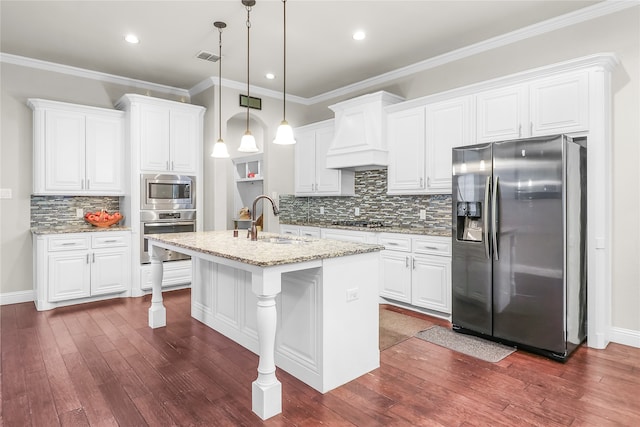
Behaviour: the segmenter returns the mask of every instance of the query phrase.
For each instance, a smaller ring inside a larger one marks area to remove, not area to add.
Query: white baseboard
[[[615,327],[611,327],[609,333],[609,340],[616,343],[633,347],[640,348],[640,331],[633,330]]]
[[[0,294],[0,305],[17,304],[17,303],[32,302],[34,301],[34,293],[32,289],[27,291],[19,291],[7,293]]]

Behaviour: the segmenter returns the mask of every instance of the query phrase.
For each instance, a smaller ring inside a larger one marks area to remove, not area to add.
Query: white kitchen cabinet
[[[432,104],[426,105],[426,134],[427,180],[426,187],[429,194],[440,193],[451,194],[452,148],[471,144],[472,137],[471,132],[472,127],[471,106],[471,96],[465,96]]]
[[[536,80],[530,84],[531,136],[538,136],[583,131],[588,129],[589,91],[588,73],[582,72],[574,72]]]
[[[402,110],[393,109],[387,113],[387,135],[390,149],[387,194],[434,194],[451,192],[451,151],[453,147],[470,144],[472,139],[471,96],[465,96],[448,100]]]
[[[128,296],[131,287],[130,232],[94,232],[47,235],[34,235],[34,278],[36,298],[36,306],[38,310],[47,310],[59,306],[102,299],[106,296]]]
[[[423,236],[417,237],[403,234],[381,233],[378,242],[387,248],[381,252],[380,274],[381,280],[380,296],[387,299],[434,311],[441,315],[449,315],[451,311],[451,249],[450,238],[434,236]]]
[[[33,165],[33,193],[41,195],[51,194],[60,195],[124,195],[124,114],[119,111],[37,99],[31,99],[27,102],[34,112],[33,121],[34,142]]]
[[[321,228],[320,233],[321,238],[326,239],[330,239],[353,242],[360,243],[376,243],[376,233],[367,231],[361,231],[345,229],[327,228]]]
[[[196,175],[200,173],[201,168],[199,164],[202,158],[203,118],[205,109],[199,106],[133,94],[126,94],[118,101],[117,107],[128,111],[130,115],[130,137],[137,140],[132,143],[132,148],[139,147],[139,168],[141,172],[171,172],[181,174]]]
[[[482,143],[522,138],[528,130],[529,107],[528,102],[528,85],[520,84],[479,93],[476,97],[476,112],[477,116],[476,135],[476,143]]]
[[[388,189],[388,194],[422,193],[426,190],[426,151],[425,106],[387,113],[387,140],[389,144]]]
[[[295,133],[297,142],[295,146],[295,196],[342,196],[355,194],[355,183],[353,171],[334,169],[327,169],[326,164],[327,152],[333,138],[334,124],[333,120],[329,120],[301,127],[295,129]]]
[[[482,92],[476,95],[477,123],[476,142],[480,143],[515,139],[536,136],[541,136],[584,131],[588,129],[588,74],[583,72],[572,72],[534,80],[533,81]]]

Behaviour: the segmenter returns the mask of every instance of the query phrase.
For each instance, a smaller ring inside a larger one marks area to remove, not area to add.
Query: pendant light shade
[[[283,28],[284,26],[283,37],[284,42],[283,45],[283,118],[277,130],[275,138],[273,142],[279,145],[291,145],[296,143],[293,135],[293,131],[286,119],[286,0],[282,0],[283,6]]]
[[[250,26],[251,28],[250,16],[251,8],[255,5],[256,1],[254,0],[241,0],[247,11],[247,19],[246,23],[247,29],[247,100],[246,123],[246,131],[242,138],[238,151],[243,152],[258,152],[259,150],[257,146],[255,138],[251,133],[249,127],[249,121],[250,77]]]
[[[222,86],[221,82],[222,70],[222,29],[226,28],[226,23],[217,21],[213,23],[219,32],[219,81],[218,92],[219,104],[218,108],[219,120],[219,137],[212,150],[211,157],[218,158],[229,158],[229,155],[226,144],[222,138],[222,116],[221,112],[222,104],[222,98],[221,94]]]

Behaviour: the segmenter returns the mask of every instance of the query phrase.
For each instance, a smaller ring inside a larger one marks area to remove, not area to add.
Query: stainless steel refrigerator
[[[573,140],[565,135],[558,135],[453,148],[452,205],[453,210],[452,303],[452,321],[454,330],[481,336],[543,354],[563,362],[586,337],[586,140]]]

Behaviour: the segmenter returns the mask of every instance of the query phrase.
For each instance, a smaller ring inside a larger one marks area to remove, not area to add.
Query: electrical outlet
[[[8,188],[4,188],[0,189],[0,199],[12,199],[12,189]]]
[[[324,207],[320,207],[320,215],[324,215],[325,214]]]
[[[419,219],[424,220],[426,219],[426,210],[424,209],[420,209],[419,214]]]
[[[360,214],[360,209],[359,207],[355,207],[354,210],[354,214],[355,216],[359,216]]]
[[[346,301],[349,302],[357,300],[359,297],[359,288],[351,288],[353,289],[348,289],[346,292]]]
[[[82,208],[76,208],[76,217],[78,218],[82,218],[84,214]]]

